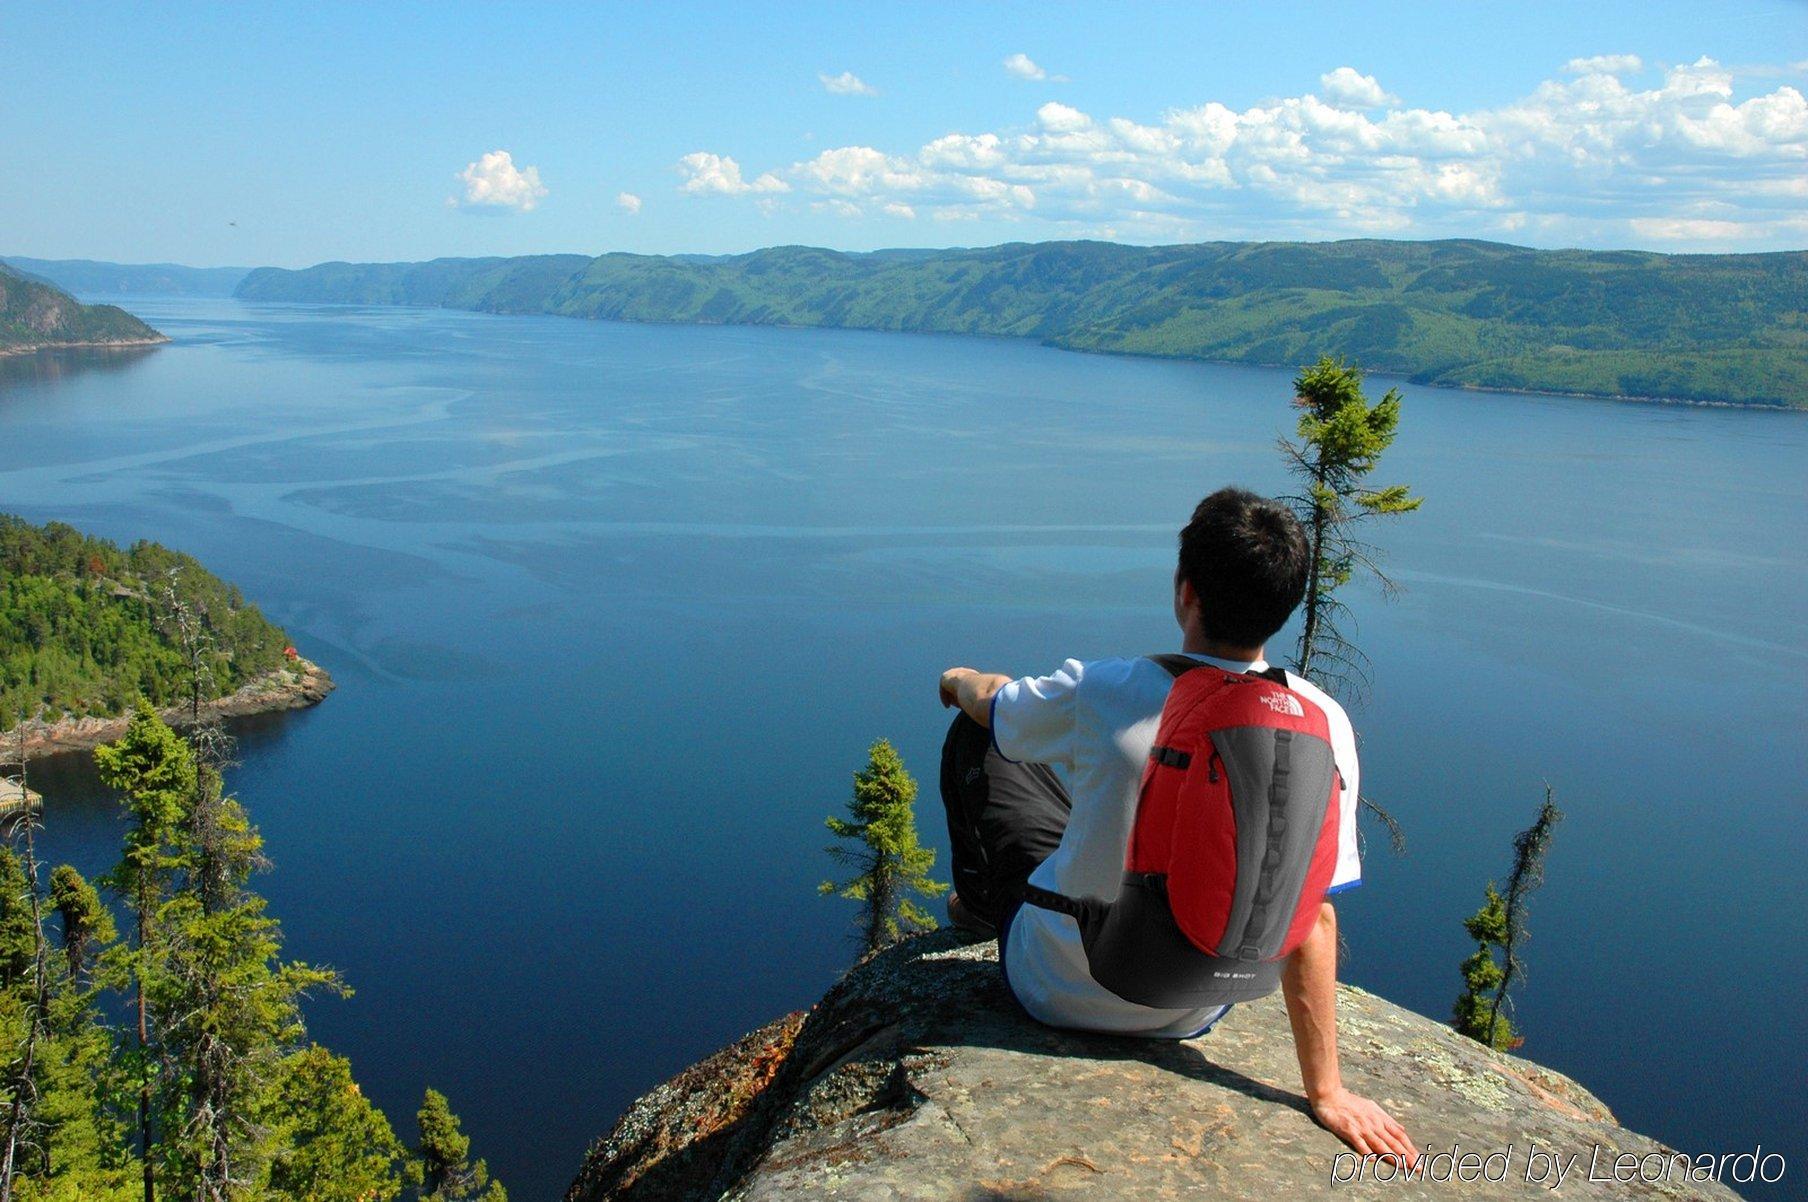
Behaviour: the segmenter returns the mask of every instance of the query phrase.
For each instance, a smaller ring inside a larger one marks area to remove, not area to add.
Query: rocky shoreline
[[[107,340],[60,341],[22,344],[11,346],[0,346],[0,357],[31,354],[38,352],[71,349],[128,349],[161,345],[172,341],[169,337],[160,335],[154,338]]]
[[[249,681],[234,692],[206,704],[205,709],[212,717],[229,718],[303,708],[319,703],[336,687],[329,673],[312,662],[302,658],[291,665]],[[130,719],[129,714],[110,717],[69,717],[53,722],[32,721],[0,733],[0,745],[16,757],[21,728],[24,734],[24,754],[29,758],[91,750],[124,734]],[[179,726],[188,720],[187,706],[172,706],[160,711],[166,721]]]

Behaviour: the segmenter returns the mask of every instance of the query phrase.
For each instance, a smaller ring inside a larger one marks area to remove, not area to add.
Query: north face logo
[[[1304,717],[1305,712],[1298,699],[1289,693],[1277,692],[1269,692],[1261,695],[1261,702],[1277,712],[1294,717]]]

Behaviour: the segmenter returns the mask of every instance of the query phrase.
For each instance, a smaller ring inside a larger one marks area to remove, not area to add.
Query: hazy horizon
[[[1071,242],[1094,242],[1145,248],[1233,243],[1287,242],[1291,243],[1384,242],[1414,243],[1475,241],[1541,251],[1633,252],[1655,254],[1808,254],[1808,244],[1755,251],[1685,251],[1646,246],[1594,246],[1562,245],[1538,246],[1509,239],[1460,235],[1418,238],[1351,235],[1345,237],[1271,239],[1233,238],[1167,242],[1142,242],[1120,239],[1088,238],[1019,238],[999,242],[926,246],[892,245],[860,249],[810,242],[775,242],[735,251],[712,252],[679,250],[662,252],[636,251],[622,248],[531,251],[514,254],[429,254],[417,257],[329,258],[293,263],[200,263],[160,260],[105,259],[89,255],[54,256],[0,251],[0,262],[26,261],[94,264],[140,268],[170,267],[204,271],[251,270],[267,267],[296,270],[333,263],[368,264],[580,255],[591,258],[612,254],[627,254],[651,257],[691,257],[728,258],[789,247],[852,255],[865,255],[907,251],[933,253],[988,250],[1010,245],[1032,245]]]

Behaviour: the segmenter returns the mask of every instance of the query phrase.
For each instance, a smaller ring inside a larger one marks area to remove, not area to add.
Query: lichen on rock
[[[1358,1167],[1340,1142],[1316,1125],[1301,1094],[1290,1029],[1279,996],[1237,1006],[1210,1034],[1193,1041],[1138,1040],[1051,1029],[1028,1018],[1009,996],[998,971],[995,946],[943,930],[907,940],[858,964],[811,1010],[771,1023],[642,1096],[592,1149],[566,1201],[719,1199],[752,1202],[803,1197],[1011,1202],[1020,1199],[1260,1199],[1329,1196],[1415,1198],[1551,1197],[1552,1180],[1527,1180],[1533,1150],[1576,1160],[1556,1197],[1733,1198],[1721,1184],[1692,1182],[1677,1168],[1659,1184],[1588,1181],[1589,1156],[1664,1154],[1668,1148],[1626,1129],[1582,1085],[1518,1057],[1492,1051],[1438,1023],[1347,985],[1339,991],[1339,1025],[1345,1082],[1388,1106],[1426,1154],[1493,1155],[1501,1180],[1392,1180],[1333,1181]]]

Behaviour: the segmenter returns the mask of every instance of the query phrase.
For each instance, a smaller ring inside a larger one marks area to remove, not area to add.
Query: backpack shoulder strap
[[[1192,669],[1217,666],[1202,662],[1187,655],[1178,653],[1153,655],[1146,657],[1159,665],[1176,678]],[[1267,680],[1288,688],[1286,670],[1277,666],[1271,666],[1259,672],[1249,672],[1247,675]]]

